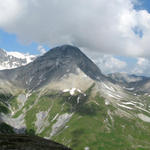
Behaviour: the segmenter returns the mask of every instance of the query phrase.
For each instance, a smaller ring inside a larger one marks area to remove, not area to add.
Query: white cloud
[[[138,0],[112,0],[108,2],[105,0],[38,0],[12,0],[0,0],[0,28],[1,28],[8,32],[14,33],[24,42],[38,42],[40,45],[47,44],[51,47],[58,45],[65,44],[72,44],[79,47],[82,47],[87,50],[85,51],[88,56],[92,55],[92,59],[106,72],[114,71],[113,72],[121,70],[127,66],[128,64],[114,57],[116,55],[130,56],[139,57],[150,57],[149,45],[150,33],[150,13],[145,10],[134,10],[134,3],[138,3]],[[108,54],[102,57],[102,60],[98,60],[102,53]],[[145,70],[139,69],[138,63],[134,69],[143,70],[140,72],[145,72]],[[38,48],[44,52],[42,47]],[[110,69],[106,69],[107,66]],[[103,66],[102,61],[104,64]]]
[[[150,60],[146,58],[139,57],[138,59],[137,57],[137,62],[134,69],[130,72],[132,73],[141,75],[145,74],[143,75],[150,75],[150,70],[149,72],[150,68]]]
[[[149,64],[149,60],[145,59],[147,58],[140,58],[142,57],[138,58],[137,63],[137,65],[142,66],[147,66]]]
[[[2,25],[4,27],[8,25],[8,23],[12,24],[12,23],[16,21],[16,20],[19,16],[19,12],[20,12],[22,8],[22,4],[18,2],[20,1],[18,0],[13,0],[15,1],[9,0],[0,0],[0,25]]]
[[[84,47],[96,52],[102,52],[110,54],[124,55],[135,56],[141,56],[139,57],[150,55],[149,47],[150,31],[150,14],[145,10],[138,11],[134,9],[133,4],[134,0],[113,0],[109,1],[109,3],[104,0],[60,0],[43,0],[45,1],[37,0],[25,0],[27,1],[19,0],[10,0],[0,0],[0,19],[0,27],[7,31],[15,33],[23,40],[27,42],[31,42],[33,41],[38,42],[42,44],[45,43],[51,46],[59,45],[69,43],[73,44],[80,47]],[[133,30],[137,27],[142,34],[142,38]]]
[[[39,45],[37,49],[40,53],[42,56],[45,52],[46,54],[46,49],[41,45]]]
[[[103,72],[107,74],[108,73],[118,72],[122,72],[124,70],[127,65],[127,63],[118,59],[113,56],[109,55],[101,55],[100,57],[93,61],[101,68],[101,69]]]

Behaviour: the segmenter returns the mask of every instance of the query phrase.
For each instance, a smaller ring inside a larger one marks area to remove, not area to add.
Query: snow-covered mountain
[[[17,68],[18,67],[25,65],[33,61],[36,57],[37,56],[26,54],[25,54],[17,52],[7,52],[6,50],[2,49],[0,49],[0,70],[9,69]]]

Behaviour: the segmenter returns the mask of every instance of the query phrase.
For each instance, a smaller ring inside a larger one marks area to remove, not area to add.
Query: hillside
[[[99,68],[86,56],[77,48],[69,45],[64,45],[51,50],[31,63],[25,66],[11,70],[0,71],[0,88],[1,93],[0,97],[1,117],[0,122],[5,124],[3,129],[9,128],[9,131],[21,134],[34,134],[47,139],[51,139],[75,150],[89,150],[93,149],[112,150],[150,150],[150,94],[146,92],[131,91],[124,88],[116,81],[102,74]],[[3,130],[2,133],[7,131]]]
[[[44,150],[42,149],[47,150],[72,150],[59,144],[48,140],[44,140],[44,139],[34,136],[17,135],[8,135],[0,134],[0,149],[3,150],[13,150],[11,149],[20,150]]]

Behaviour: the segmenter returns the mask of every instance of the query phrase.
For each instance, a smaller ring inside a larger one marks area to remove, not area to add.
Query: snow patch
[[[77,101],[77,105],[80,101],[80,97],[78,95]]]
[[[104,87],[109,90],[115,92],[114,88],[113,87],[109,87],[104,83],[103,82]]]
[[[70,90],[70,94],[73,95],[75,94],[76,88],[73,88]]]
[[[138,114],[139,119],[140,119],[145,122],[150,122],[150,117],[147,116],[143,114]]]
[[[51,122],[55,121],[59,115],[59,113],[57,113],[55,117],[51,120]]]
[[[129,91],[133,91],[135,89],[133,88],[127,88],[125,87],[123,88]]]
[[[134,106],[137,108],[150,114],[150,112],[146,110],[145,109],[138,106]]]
[[[122,104],[127,105],[131,105],[135,106],[136,105],[131,102],[122,102]]]
[[[105,105],[109,105],[111,103],[109,101],[105,99]]]
[[[120,104],[116,104],[119,106],[127,109],[132,110],[133,108]]]
[[[109,96],[116,99],[120,99],[120,98],[116,96],[109,93],[108,92],[108,96]]]
[[[27,63],[28,63],[32,62],[35,57],[34,55],[25,54],[17,52],[8,52],[6,53],[10,56],[12,56],[16,58],[22,59],[26,59]]]
[[[79,89],[73,88],[69,89],[64,89],[63,91],[64,93],[69,92],[71,94],[69,95],[74,95],[76,91],[80,93],[81,93],[83,92]]]

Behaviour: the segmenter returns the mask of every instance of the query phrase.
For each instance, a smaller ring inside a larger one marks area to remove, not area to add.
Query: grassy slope
[[[112,150],[146,150],[150,149],[150,138],[149,140],[150,132],[150,126],[148,123],[144,123],[138,119],[135,120],[122,117],[116,116],[113,117],[114,121],[111,121],[111,119],[109,115],[108,117],[107,111],[108,109],[112,111],[113,111],[113,108],[109,106],[106,107],[102,98],[98,97],[96,99],[97,103],[99,103],[99,110],[97,110],[96,115],[84,115],[76,114],[67,125],[70,127],[68,128],[53,138],[55,140],[61,143],[66,144],[70,146],[76,150],[84,149],[84,147],[90,147],[90,149],[107,150],[111,149]],[[70,141],[69,143],[67,142]]]
[[[114,113],[116,109],[111,105],[106,106],[104,102],[104,98],[103,98],[98,95],[95,97],[91,97],[91,93],[92,87],[85,92],[87,96],[77,93],[73,96],[68,93],[50,93],[39,98],[37,93],[32,94],[26,102],[23,108],[15,113],[13,117],[18,117],[22,113],[24,109],[27,110],[25,117],[27,128],[28,133],[33,130],[35,133],[36,129],[35,123],[36,119],[36,114],[42,111],[47,111],[50,109],[49,113],[45,120],[49,122],[42,131],[39,135],[43,137],[48,137],[52,129],[52,125],[56,122],[56,120],[52,121],[55,116],[59,113],[59,115],[66,113],[70,113],[75,112],[71,120],[65,125],[69,127],[64,129],[59,133],[52,137],[52,139],[67,146],[69,146],[75,150],[80,150],[86,147],[90,147],[90,149],[97,150],[129,150],[150,150],[150,123],[145,123],[137,118],[133,119],[128,118],[119,116]],[[77,99],[80,95],[80,102],[81,103],[77,104]],[[15,99],[13,105],[16,106]],[[111,116],[107,113],[110,112]],[[38,100],[35,104],[35,102],[38,98]]]

